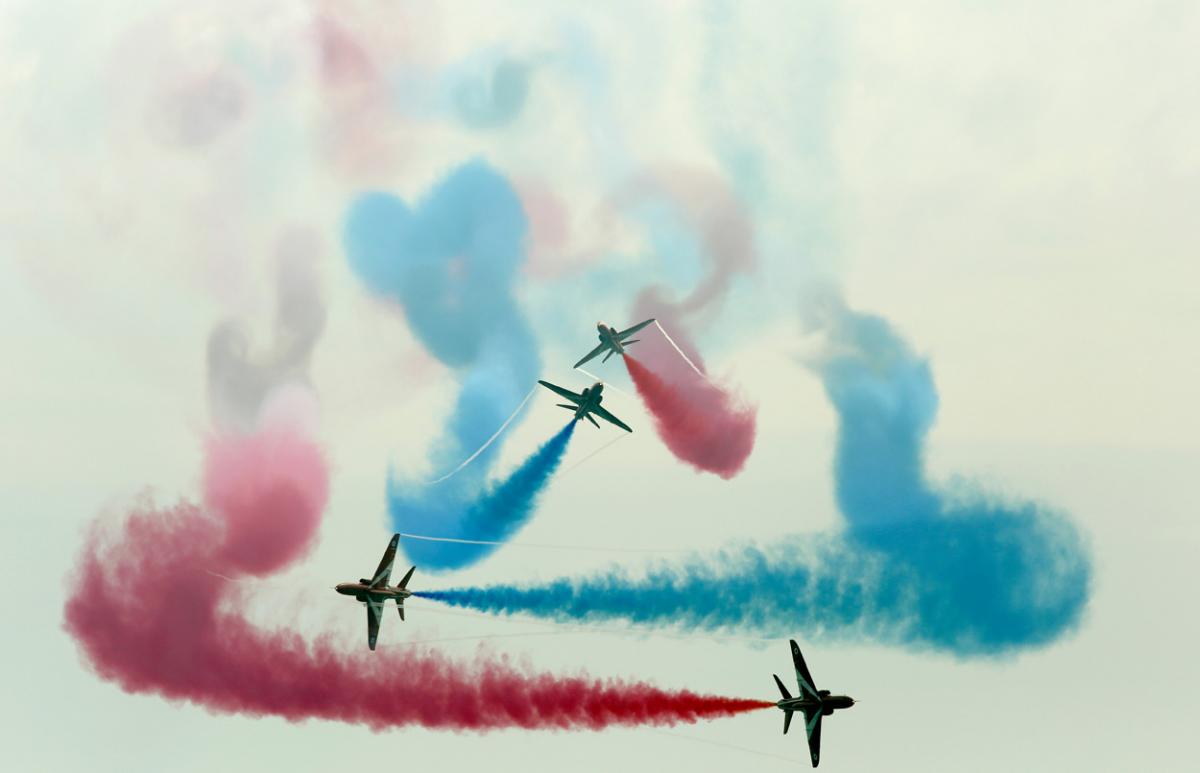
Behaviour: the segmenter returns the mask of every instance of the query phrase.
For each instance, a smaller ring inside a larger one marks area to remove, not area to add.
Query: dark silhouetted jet
[[[413,595],[406,587],[415,570],[415,566],[408,570],[397,586],[389,586],[395,555],[400,535],[394,533],[372,579],[361,578],[357,583],[340,583],[334,589],[340,594],[354,596],[357,601],[365,603],[367,610],[368,632],[368,646],[375,651],[379,628],[385,604],[389,600],[395,600],[401,621],[405,619],[403,600]]]
[[[603,389],[603,382],[597,382],[590,387],[584,389],[582,393],[576,393],[543,380],[538,380],[540,384],[566,399],[570,400],[572,404],[557,404],[558,406],[574,411],[576,421],[585,418],[595,426],[600,427],[593,417],[593,414],[629,432],[633,432],[631,428],[601,406]]]
[[[822,716],[832,714],[836,710],[849,708],[856,702],[851,697],[843,695],[831,695],[829,690],[818,690],[809,672],[799,648],[795,641],[791,639],[790,644],[800,695],[793,698],[778,676],[773,674],[776,683],[783,697],[776,704],[784,713],[784,734],[788,732],[794,711],[802,712],[805,718],[806,731],[812,764],[814,768],[819,765]]]
[[[613,353],[624,354],[624,347],[637,342],[637,340],[628,340],[630,336],[652,323],[656,320],[651,318],[622,331],[618,331],[602,322],[597,323],[597,329],[601,343],[573,366],[577,368],[599,355],[607,351],[602,362],[606,362]]]

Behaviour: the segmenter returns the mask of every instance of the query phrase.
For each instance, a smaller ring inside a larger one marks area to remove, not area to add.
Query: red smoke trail
[[[676,167],[650,168],[635,176],[613,197],[612,206],[626,211],[648,199],[672,207],[680,223],[693,230],[708,266],[705,274],[686,295],[674,299],[666,289],[650,285],[635,300],[633,315],[635,321],[655,317],[701,372],[706,368],[687,331],[713,317],[729,291],[737,274],[751,270],[757,257],[753,226],[739,199],[722,178],[701,170]],[[654,415],[657,432],[678,459],[728,480],[741,470],[753,449],[756,427],[756,407],[745,404],[727,389],[696,373],[662,335],[647,328],[638,337],[637,362],[626,356],[627,367],[643,400]]]
[[[241,613],[240,586],[215,575],[268,575],[301,558],[312,545],[328,493],[326,465],[317,447],[299,435],[275,429],[247,437],[221,437],[209,442],[203,507],[185,502],[163,510],[141,505],[113,535],[94,525],[83,550],[65,611],[67,628],[99,676],[116,682],[125,690],[189,701],[215,711],[281,716],[294,721],[317,718],[365,724],[376,729],[415,723],[430,727],[477,729],[500,727],[597,729],[616,724],[670,724],[728,715],[774,705],[768,702],[699,695],[685,691],[667,691],[642,683],[536,673],[497,658],[462,664],[418,647],[392,653],[340,648],[328,635],[310,641],[289,629],[260,630]],[[362,613],[355,604],[347,604],[347,614]]]
[[[714,473],[726,480],[739,473],[753,448],[756,426],[756,408],[736,404],[734,397],[689,369],[690,381],[667,382],[628,353],[625,357],[626,366],[639,394],[654,417],[657,431],[670,450],[680,459],[702,470]]]

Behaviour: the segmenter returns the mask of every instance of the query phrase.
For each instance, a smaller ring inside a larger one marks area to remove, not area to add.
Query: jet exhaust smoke
[[[484,611],[527,614],[571,622],[619,620],[665,628],[750,631],[772,636],[802,631],[808,637],[847,640],[870,640],[918,649],[933,648],[965,655],[990,654],[1047,644],[1077,626],[1090,593],[1091,561],[1085,543],[1069,518],[1040,505],[988,496],[973,489],[949,492],[930,486],[923,471],[924,442],[937,410],[937,397],[928,363],[914,354],[883,319],[850,311],[839,299],[831,299],[816,315],[829,337],[828,353],[813,364],[840,418],[834,475],[838,504],[847,524],[844,532],[807,538],[794,537],[766,548],[743,546],[677,563],[659,563],[638,574],[615,569],[588,577],[524,586],[509,585],[424,592],[425,597]]]
[[[507,541],[523,527],[533,515],[537,500],[561,462],[577,422],[572,420],[547,441],[504,480],[490,484],[472,500],[466,501],[456,496],[449,497],[440,510],[430,503],[419,510],[425,519],[410,518],[406,521],[416,534],[446,538],[495,542]],[[470,544],[401,538],[405,552],[413,562],[428,570],[453,569],[473,565],[499,548],[493,544]],[[390,511],[395,512],[405,511],[413,497],[420,501],[429,494],[423,489],[391,478],[388,493]],[[453,486],[453,478],[438,486],[445,488]]]
[[[324,635],[310,641],[291,629],[258,629],[244,616],[239,583],[228,583],[215,575],[265,577],[294,563],[311,549],[329,489],[325,462],[317,447],[293,432],[270,429],[249,437],[218,437],[209,441],[203,506],[184,502],[162,509],[140,504],[115,532],[94,524],[82,551],[65,610],[65,625],[96,674],[125,690],[187,701],[214,711],[283,717],[296,722],[312,718],[362,724],[377,729],[414,724],[435,728],[484,729],[507,727],[558,729],[598,729],[615,725],[667,725],[731,715],[774,705],[766,702],[661,689],[643,682],[552,675],[518,667],[503,659],[481,657],[471,662],[454,661],[420,646],[394,653],[344,649]]]
[[[692,374],[686,382],[668,383],[629,353],[624,358],[627,369],[639,394],[654,418],[655,427],[660,437],[676,457],[698,469],[716,474],[725,479],[731,478],[741,470],[753,449],[756,426],[756,409],[738,404],[731,395],[711,382]]]
[[[687,295],[677,300],[669,299],[661,288],[646,287],[634,302],[634,319],[655,318],[672,333],[684,356],[663,336],[648,335],[636,345],[636,362],[627,354],[626,365],[638,391],[655,419],[655,429],[674,456],[698,469],[729,479],[740,472],[754,447],[757,410],[708,376],[706,367],[687,331],[705,315],[713,314],[730,290],[736,274],[753,269],[757,250],[752,226],[735,195],[720,178],[698,170],[672,167],[644,171],[633,179],[614,201],[623,209],[634,208],[648,200],[666,204],[677,216],[666,223],[650,217],[652,229],[664,237],[672,233],[671,220],[695,236],[697,257],[707,263],[707,271]],[[665,252],[684,251],[680,245],[669,242],[661,247]]]
[[[397,303],[413,334],[432,355],[456,372],[462,387],[441,437],[433,445],[428,457],[433,470],[448,470],[479,449],[520,404],[541,368],[535,338],[513,292],[524,257],[527,222],[517,195],[506,179],[483,162],[472,162],[453,171],[412,208],[393,194],[369,193],[358,197],[348,214],[343,238],[350,266],[373,294]],[[465,536],[478,501],[488,498],[488,473],[502,446],[501,436],[451,479],[435,487],[410,486],[394,479],[389,482],[389,510],[394,529],[402,532]],[[434,569],[467,566],[487,553],[455,552],[440,560],[420,552],[409,557]],[[420,549],[409,541],[405,549]]]

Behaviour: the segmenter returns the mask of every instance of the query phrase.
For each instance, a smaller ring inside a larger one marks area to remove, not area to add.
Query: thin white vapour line
[[[587,623],[568,626],[567,631],[577,633],[586,632],[619,636],[656,637],[677,640],[684,640],[700,638],[717,641],[744,641],[764,643],[774,643],[779,641],[779,637],[755,636],[727,634],[674,632],[634,625],[628,628],[605,628]],[[438,602],[433,599],[417,596],[418,601],[428,601],[437,607],[418,604],[417,608],[421,613],[430,612],[436,614],[474,618],[483,618],[488,620],[547,628],[562,629],[567,624],[548,619],[530,619],[509,613],[483,613],[457,609],[453,610],[444,608],[445,602]],[[411,598],[405,602],[411,607],[413,600]]]
[[[707,374],[700,370],[688,356],[684,352],[669,335],[656,319],[655,324],[666,339],[683,359],[698,375],[712,383],[712,381]]]
[[[526,405],[538,388],[535,384],[513,412],[493,435],[475,452],[450,472],[437,479],[424,482],[423,485],[434,485],[444,481],[456,474],[464,468],[484,451],[500,436]]]
[[[767,757],[787,762],[793,765],[798,764],[802,764],[804,760],[797,759],[760,751],[722,742],[681,734],[663,730],[654,730],[655,733],[662,735],[679,739],[692,741],[739,751],[760,756]]]
[[[633,395],[596,375],[581,367],[576,369],[593,379],[604,384],[606,388],[610,388],[615,391],[633,400]]]
[[[255,582],[256,580],[249,578],[236,578],[227,576],[223,574],[211,571],[206,569],[205,572],[213,576],[232,582],[244,583],[245,582]]]
[[[462,641],[473,641],[506,638],[541,637],[565,635],[576,635],[585,631],[564,630],[560,631],[545,631],[502,634],[495,634],[424,639],[420,640],[409,640],[391,643],[389,647],[402,646],[409,646]]]
[[[653,553],[676,552],[689,552],[685,549],[634,548],[551,544],[514,541],[496,541],[441,537],[414,534],[401,532],[399,536],[403,538],[437,542],[480,545],[510,546],[549,549],[574,550],[606,552],[630,552]]]
[[[559,478],[576,469],[584,463],[608,448],[617,442],[631,435],[623,432],[612,439],[599,448],[589,454],[570,467],[555,476]]]

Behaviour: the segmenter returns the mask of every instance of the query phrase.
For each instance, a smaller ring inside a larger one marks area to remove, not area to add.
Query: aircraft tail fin
[[[783,734],[787,734],[790,726],[794,711],[785,709],[784,712],[784,723]]]
[[[397,587],[401,589],[405,589],[415,570],[415,565],[408,570],[408,571],[402,578],[399,583]]]
[[[784,699],[789,700],[793,698],[783,683],[777,675],[773,674],[774,679],[781,694]]]

